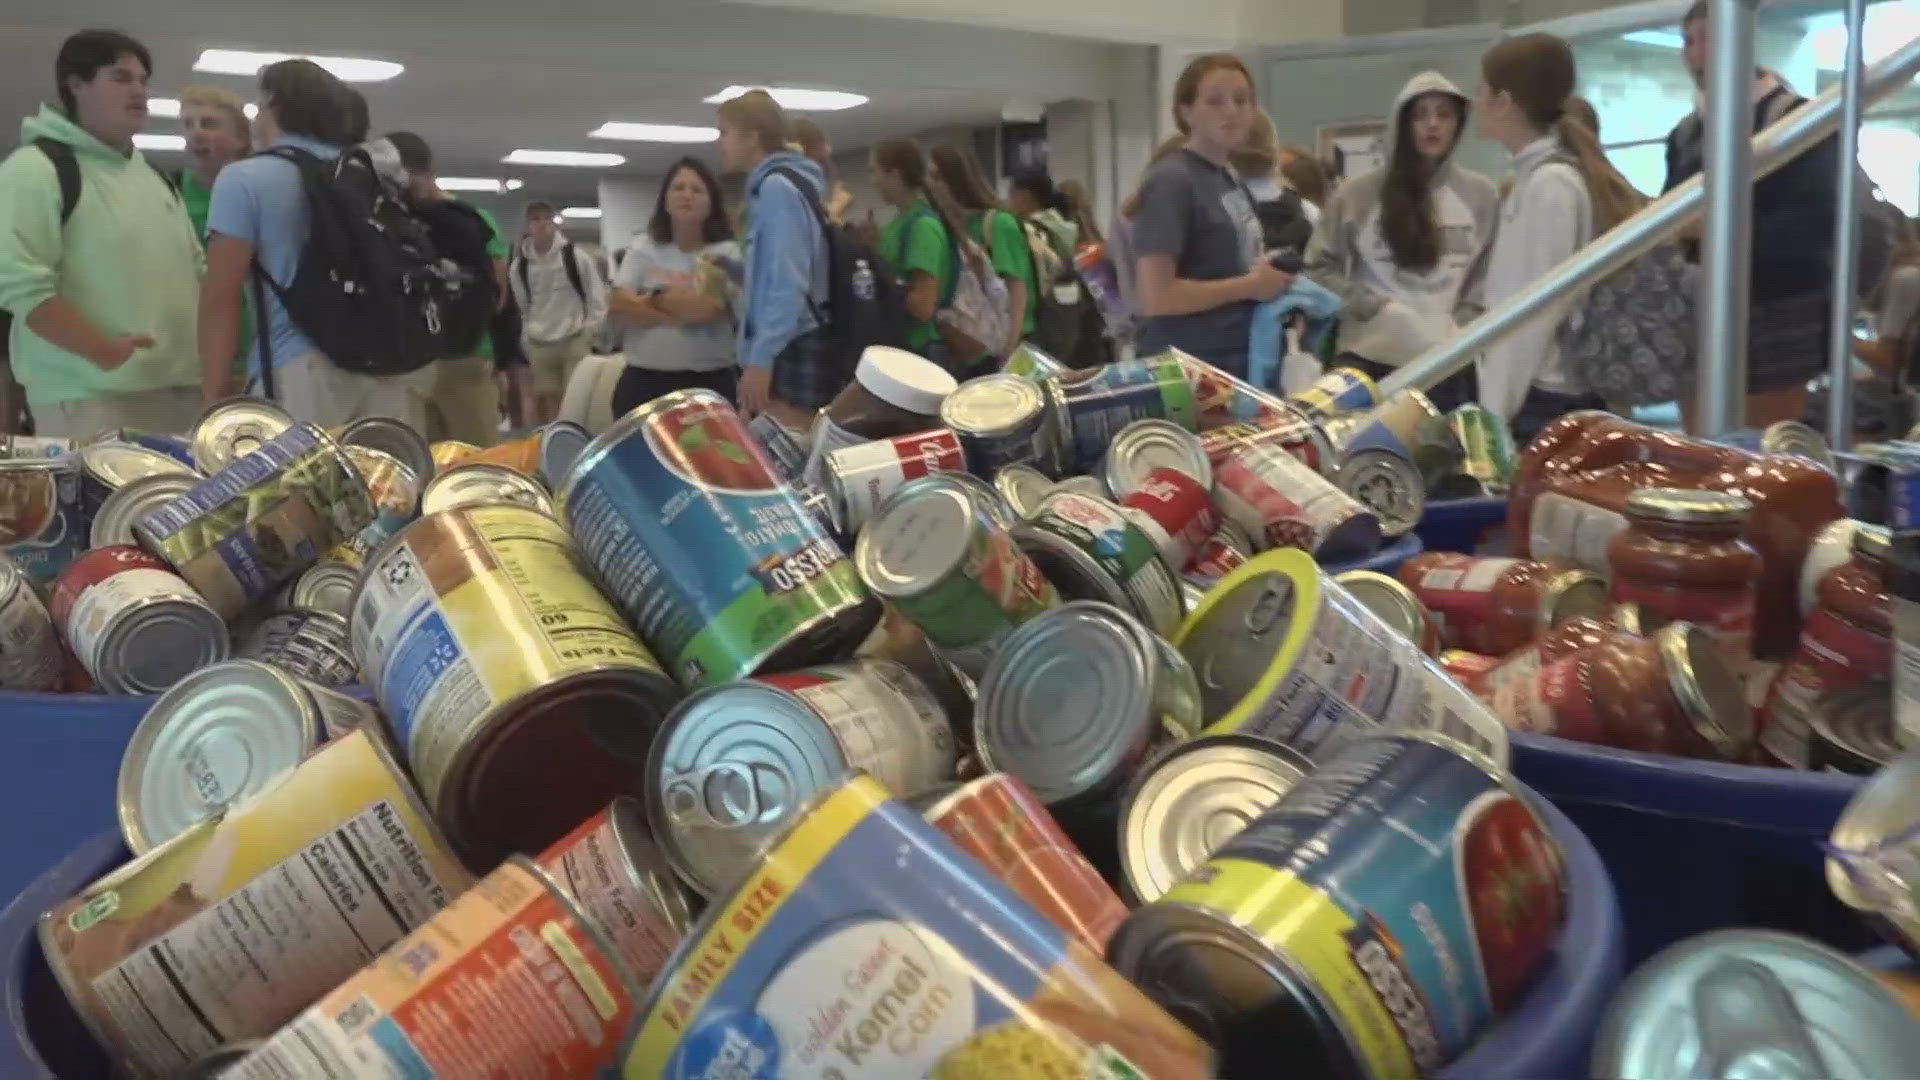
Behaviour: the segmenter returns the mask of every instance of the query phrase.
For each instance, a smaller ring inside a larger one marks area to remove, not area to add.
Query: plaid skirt
[[[816,327],[795,338],[776,355],[772,367],[771,390],[774,397],[792,406],[810,410],[825,407],[851,379],[851,365],[835,354],[822,327]]]

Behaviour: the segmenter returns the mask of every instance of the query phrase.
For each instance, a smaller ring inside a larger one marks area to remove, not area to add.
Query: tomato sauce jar
[[[1608,606],[1605,580],[1595,573],[1521,559],[1486,557],[1447,552],[1426,552],[1407,560],[1398,568],[1398,577],[1438,619],[1446,646],[1495,656],[1507,654],[1536,641],[1546,632],[1570,618],[1600,614]]]
[[[1619,629],[1591,616],[1576,616],[1558,625],[1531,644],[1500,657],[1485,658],[1491,661],[1455,661],[1460,681],[1494,706],[1494,711],[1503,716],[1510,712],[1500,695],[1514,693],[1513,687],[1530,683],[1544,665],[1570,653],[1599,644]],[[1466,656],[1481,656],[1466,650]]]
[[[1638,605],[1642,612],[1666,621],[1688,621],[1711,633],[1740,671],[1751,654],[1756,601],[1755,586],[1762,565],[1758,553],[1743,537],[1753,506],[1742,496],[1706,490],[1652,488],[1635,491],[1624,504],[1629,526],[1614,537],[1607,547],[1614,600]]]
[[[1889,676],[1892,653],[1892,605],[1884,583],[1891,541],[1886,529],[1861,524],[1853,531],[1851,560],[1824,573],[1817,586],[1818,603],[1803,628],[1798,647],[1770,688],[1762,718],[1761,747],[1773,761],[1801,768],[1809,767],[1809,717],[1820,697]]]

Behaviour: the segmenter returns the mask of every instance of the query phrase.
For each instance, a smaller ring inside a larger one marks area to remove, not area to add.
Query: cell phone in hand
[[[1292,274],[1299,274],[1302,268],[1304,260],[1300,252],[1296,248],[1286,247],[1270,254],[1268,258],[1269,262],[1275,269]]]

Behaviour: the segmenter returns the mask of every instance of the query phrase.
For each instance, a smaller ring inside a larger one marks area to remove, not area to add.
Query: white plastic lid
[[[862,387],[883,401],[909,412],[937,418],[943,399],[958,387],[955,378],[936,364],[911,352],[887,346],[869,346],[864,350],[856,368],[855,377]]]

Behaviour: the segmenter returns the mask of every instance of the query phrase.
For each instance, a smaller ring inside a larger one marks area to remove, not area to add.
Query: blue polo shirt
[[[298,169],[292,162],[262,154],[235,162],[221,170],[212,189],[207,224],[208,232],[247,241],[253,245],[255,259],[282,289],[292,284],[309,231],[308,211]],[[275,368],[318,349],[296,326],[272,288],[266,290],[265,313]],[[303,136],[285,135],[274,145],[294,146],[329,162],[341,153],[339,147]],[[259,375],[258,334],[245,341],[249,376]],[[250,274],[244,290],[251,297],[255,285]]]

